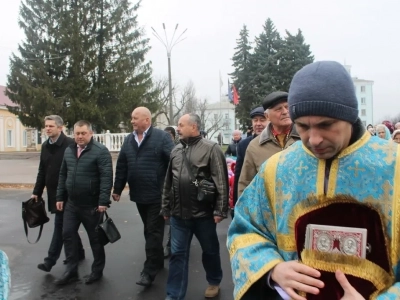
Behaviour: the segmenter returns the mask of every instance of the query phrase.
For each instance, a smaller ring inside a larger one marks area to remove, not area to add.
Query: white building
[[[360,79],[356,77],[352,77],[355,89],[358,102],[359,112],[359,116],[365,127],[369,124],[373,124],[373,85],[374,81],[368,80]],[[347,70],[351,76],[351,66],[345,65],[346,70]]]
[[[222,140],[223,144],[229,144],[232,139],[232,131],[240,127],[236,119],[235,114],[235,105],[229,102],[228,96],[222,96],[221,100],[222,101],[208,104],[205,113],[204,120],[206,125],[202,129],[209,133],[208,134],[207,138],[212,140],[218,142],[218,136],[221,132]]]

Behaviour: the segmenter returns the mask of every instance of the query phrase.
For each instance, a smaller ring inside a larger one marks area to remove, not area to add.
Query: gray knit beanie
[[[354,124],[358,118],[358,102],[356,96],[353,82],[349,74],[341,64],[333,61],[322,61],[315,62],[305,66],[295,74],[291,82],[288,100],[290,117],[293,120],[303,116],[323,116],[343,120]]]

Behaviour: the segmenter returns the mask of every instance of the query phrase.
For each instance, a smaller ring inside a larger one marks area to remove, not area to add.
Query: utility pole
[[[186,28],[176,39],[175,36],[178,28],[178,24],[176,24],[171,40],[170,38],[169,40],[167,35],[165,23],[164,23],[162,24],[165,36],[164,40],[152,26],[151,28],[153,31],[153,35],[163,44],[167,51],[168,65],[168,69],[169,91],[168,95],[169,103],[169,122],[171,126],[174,120],[173,110],[172,87],[171,61],[171,53],[174,46],[187,38],[182,36],[187,30]]]

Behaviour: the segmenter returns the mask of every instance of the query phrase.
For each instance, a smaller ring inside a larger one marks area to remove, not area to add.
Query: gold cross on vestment
[[[298,170],[298,175],[302,176],[300,175],[302,175],[302,170],[308,170],[308,166],[303,166],[303,161],[301,161],[300,164],[300,166],[295,168],[295,170]]]
[[[377,143],[372,143],[370,147],[375,150],[383,150],[383,153],[384,151],[386,155],[384,159],[388,165],[389,164],[392,163],[395,159],[396,158],[397,146],[399,145],[394,142],[390,142],[387,144],[380,145]]]
[[[390,193],[393,189],[392,185],[388,182],[390,181],[385,181],[383,185],[382,186],[383,190],[383,194],[381,198],[377,199],[371,196],[367,197],[364,201],[374,206],[374,207],[378,206],[381,213],[385,219],[385,222],[388,222],[389,218],[389,214],[392,210],[392,201],[393,203],[392,197]]]
[[[275,213],[277,216],[282,215],[283,211],[284,202],[288,201],[292,198],[292,194],[290,193],[285,194],[283,191],[283,182],[280,180],[278,180],[278,181],[276,184],[277,189],[276,194]]]
[[[358,171],[365,171],[365,168],[358,168],[359,164],[359,161],[355,161],[355,167],[350,166],[346,169],[350,170],[354,170],[355,174],[354,172],[355,177],[358,177]]]
[[[250,278],[254,273],[250,268],[250,264],[249,259],[246,259],[243,254],[243,251],[239,251],[243,249],[239,249],[238,254],[236,259],[240,262],[239,266],[235,271],[235,278],[237,279],[241,279],[243,272],[247,278]]]

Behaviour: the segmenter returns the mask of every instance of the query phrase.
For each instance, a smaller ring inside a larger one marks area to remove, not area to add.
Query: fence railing
[[[93,136],[94,140],[95,140],[104,145],[110,150],[108,151],[120,151],[121,148],[125,138],[130,133],[111,133],[108,129],[107,132],[103,134],[94,134]]]
[[[130,133],[112,133],[108,130],[107,129],[106,133],[100,134],[95,134],[93,135],[93,139],[107,147],[109,151],[115,152],[119,152],[121,148],[125,138]],[[43,143],[46,140],[46,136],[43,136],[42,139]],[[72,138],[73,138],[73,135],[67,135]]]

